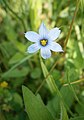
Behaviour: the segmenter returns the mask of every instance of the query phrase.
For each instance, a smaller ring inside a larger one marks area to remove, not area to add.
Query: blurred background
[[[23,101],[22,90],[22,85],[25,85],[35,93],[41,84],[44,79],[40,64],[39,56],[38,52],[37,54],[30,54],[26,53],[28,47],[31,43],[24,37],[24,33],[30,30],[38,32],[39,27],[42,21],[46,24],[47,28],[50,29],[57,26],[61,29],[61,34],[57,42],[60,43],[64,50],[64,43],[66,39],[70,26],[73,17],[77,2],[77,0],[0,0],[0,120],[28,120],[27,114],[25,113],[25,109]],[[75,20],[73,24],[73,28],[70,36],[68,40],[68,43],[66,49],[65,54],[62,58],[60,53],[52,53],[52,57],[50,59],[44,60],[44,62],[49,71],[50,71],[53,65],[57,62],[56,66],[51,73],[52,74],[59,89],[63,96],[66,103],[69,108],[69,109],[68,113],[69,117],[76,116],[84,115],[84,59],[84,10],[83,12],[84,5],[84,1],[80,0],[80,4],[78,10]],[[52,96],[46,83],[44,83],[43,87],[39,90],[39,94],[40,94],[44,103],[52,114],[54,116],[59,119],[60,113],[60,109],[57,96],[55,97]],[[72,86],[68,85],[68,83],[72,83]]]

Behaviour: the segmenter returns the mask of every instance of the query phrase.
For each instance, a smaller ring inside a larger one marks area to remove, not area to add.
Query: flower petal
[[[40,36],[38,36],[40,35],[35,32],[31,31],[25,33],[25,36],[29,41],[33,42],[37,42],[38,41]]]
[[[52,42],[50,46],[50,50],[57,52],[63,52],[62,48],[58,43],[54,42]]]
[[[43,37],[41,38],[46,38],[48,35],[48,31],[46,27],[43,22],[42,23],[39,29],[39,34]]]
[[[42,47],[44,48],[41,48],[41,56],[45,59],[50,58],[51,57],[51,53],[50,49],[46,48]]]
[[[40,46],[36,43],[31,45],[30,45],[27,50],[29,53],[33,53],[40,49]]]
[[[49,34],[49,37],[53,40],[57,39],[59,37],[61,30],[58,29],[60,28],[54,28],[50,30],[48,36]]]

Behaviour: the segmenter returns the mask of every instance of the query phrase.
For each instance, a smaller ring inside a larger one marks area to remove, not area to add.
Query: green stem
[[[73,82],[68,83],[70,84],[67,83],[62,86],[68,86],[69,84],[72,85],[79,83],[84,81],[84,78],[82,78]]]
[[[77,0],[76,9],[75,9],[73,17],[71,22],[69,31],[64,44],[64,52],[66,49],[66,45],[67,47],[68,40],[70,36],[72,29],[75,18],[79,7],[80,0]]]

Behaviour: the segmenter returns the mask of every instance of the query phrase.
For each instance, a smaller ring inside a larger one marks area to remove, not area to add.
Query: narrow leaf
[[[15,78],[22,77],[26,76],[29,72],[29,68],[25,67],[24,66],[21,70],[17,69],[17,68],[9,72],[5,72],[3,75],[3,78],[7,78],[14,77]],[[7,73],[7,74],[6,75],[6,73]]]
[[[71,118],[70,120],[84,120],[84,116],[78,116],[80,117]]]
[[[62,102],[60,102],[61,109],[61,113],[60,120],[68,120],[68,116],[66,112],[66,110]]]
[[[42,60],[43,59],[40,59],[41,63],[42,70],[45,78],[47,77],[46,81],[51,92],[52,93],[56,93],[57,92],[57,88],[55,82],[52,77],[49,73],[45,65]]]
[[[34,54],[30,55],[29,55],[20,61],[12,67],[6,72],[4,74],[3,73],[1,77],[3,78],[5,76],[9,74],[10,74],[10,72],[16,68],[23,63],[33,56]]]

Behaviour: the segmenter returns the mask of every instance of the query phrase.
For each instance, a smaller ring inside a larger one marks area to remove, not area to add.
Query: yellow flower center
[[[40,41],[40,42],[42,46],[46,46],[48,41],[49,40],[44,39]]]

